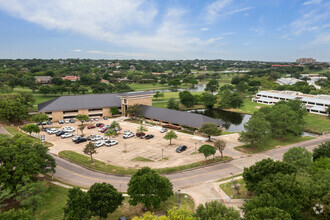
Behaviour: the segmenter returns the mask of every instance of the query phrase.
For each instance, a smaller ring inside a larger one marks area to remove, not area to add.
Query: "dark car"
[[[71,123],[75,123],[75,121],[72,117],[70,120]]]
[[[36,122],[36,123],[39,127],[41,124],[40,122]]]
[[[97,122],[96,127],[100,127],[100,126],[105,124],[102,123],[98,123]]]
[[[180,153],[186,150],[187,148],[187,146],[183,145],[181,146],[179,146],[176,150],[177,153]]]
[[[60,136],[68,132],[64,131],[60,131],[56,133],[56,136]]]
[[[49,125],[53,124],[52,123],[51,120],[48,120],[47,123]]]
[[[137,137],[141,137],[145,136],[145,133],[141,132],[140,132],[136,133],[136,135]]]
[[[59,120],[58,123],[60,124],[64,124],[64,121],[63,120]]]
[[[46,132],[50,129],[52,128],[46,127],[41,129],[43,130],[42,131]]]
[[[148,139],[146,140],[150,139],[154,138],[154,135],[148,134],[150,135],[146,135],[145,138],[146,139]]]
[[[82,137],[78,138],[75,142],[77,144],[82,142],[86,142],[88,140],[84,137]]]
[[[104,116],[103,118],[104,120],[108,120],[108,117]]]

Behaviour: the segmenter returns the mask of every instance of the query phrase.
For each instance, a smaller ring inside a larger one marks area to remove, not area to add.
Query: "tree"
[[[16,135],[13,137],[5,137],[7,136],[0,137],[0,164],[2,164],[0,167],[0,182],[5,184],[4,188],[12,190],[16,189],[17,185],[21,184],[21,183],[30,179],[34,179],[34,177],[41,173],[44,174],[51,172],[55,173],[55,161],[52,156],[48,152],[48,148],[41,143],[37,143],[29,137],[21,135]]]
[[[189,81],[192,87],[193,87],[198,84],[198,82],[194,77],[193,79],[189,79],[191,80]]]
[[[216,96],[212,94],[208,93],[203,93],[202,96],[202,100],[204,104],[205,107],[208,108],[213,108],[213,107],[216,102]]]
[[[94,216],[99,216],[101,220],[101,218],[106,218],[108,214],[109,213],[113,213],[122,203],[124,199],[123,195],[114,188],[111,184],[105,183],[94,183],[90,188],[87,193],[90,199],[90,207],[91,215]]]
[[[205,91],[211,91],[209,92],[213,93],[219,89],[219,82],[217,80],[213,79],[211,80],[206,84]]]
[[[170,80],[168,83],[169,86],[177,87],[182,84],[181,83],[180,79],[172,79],[174,80]]]
[[[228,89],[227,89],[223,91],[220,96],[220,99],[217,104],[220,109],[227,109],[231,108],[232,94],[232,92]]]
[[[117,107],[112,107],[111,106],[110,111],[112,114],[112,115],[116,115],[120,113],[120,112]]]
[[[241,92],[242,93],[246,92],[247,91],[249,87],[247,83],[243,81],[240,81],[236,86],[237,91]]]
[[[173,195],[173,191],[172,184],[167,178],[159,175],[153,170],[148,167],[144,167],[137,171],[131,178],[128,184],[128,188],[127,192],[130,197],[129,202],[132,205],[136,205],[141,202],[147,209],[158,208],[161,202],[163,202]]]
[[[48,121],[49,119],[48,115],[44,113],[41,113],[33,115],[32,120],[35,122],[37,122],[41,124],[43,128],[42,122]]]
[[[313,159],[314,161],[322,157],[326,157],[330,158],[330,141],[326,141],[328,142],[323,143],[318,146],[318,148],[313,149]]]
[[[226,141],[222,140],[218,140],[214,143],[214,147],[219,150],[220,154],[221,152],[221,156],[223,159],[223,152],[225,149],[226,145]]]
[[[198,130],[199,132],[207,135],[209,139],[210,142],[211,140],[211,136],[220,136],[222,132],[222,130],[218,128],[218,127],[215,123],[211,123],[207,122],[208,123],[203,123],[200,129]]]
[[[159,91],[156,91],[155,95],[152,97],[157,98],[162,97],[163,98],[164,97],[164,93]]]
[[[45,86],[40,86],[39,89],[39,93],[41,93],[45,95],[50,93],[51,92],[51,88],[47,85]]]
[[[110,129],[114,129],[115,133],[116,136],[117,132],[117,131],[121,129],[121,128],[120,124],[116,121],[113,121],[110,126]]]
[[[68,198],[66,205],[63,209],[64,211],[65,219],[73,220],[74,219],[90,219],[91,215],[90,210],[90,199],[86,192],[83,192],[80,188],[76,187],[69,189]]]
[[[24,119],[28,118],[28,109],[31,105],[27,99],[21,94],[15,93],[12,93],[8,94],[0,94],[0,119],[4,121],[20,121]]]
[[[235,92],[234,92],[231,97],[231,101],[230,104],[232,108],[238,108],[242,106],[244,102],[243,99],[239,93]]]
[[[174,131],[172,130],[168,132],[167,132],[164,137],[165,140],[170,140],[170,146],[171,144],[172,139],[177,139],[178,137]]]
[[[261,142],[265,140],[269,137],[270,137],[270,125],[266,118],[264,114],[260,112],[258,112],[253,114],[249,121],[244,125],[245,131],[241,132],[239,137],[239,141],[246,143],[251,143],[252,145],[256,142]]]
[[[195,104],[195,100],[194,97],[189,91],[185,90],[186,91],[179,92],[179,96],[181,104],[182,104],[187,107],[191,107]]]
[[[203,154],[205,158],[205,162],[206,160],[206,158],[211,155],[213,154],[213,156],[216,152],[215,148],[213,146],[206,144],[204,145],[203,145],[198,149],[199,153],[203,153]]]
[[[35,124],[28,124],[24,126],[21,128],[21,129],[26,132],[30,134],[31,137],[31,133],[38,133],[40,132],[40,128]]]
[[[11,209],[8,211],[0,213],[0,219],[13,220],[23,219],[26,220],[31,220],[30,213],[28,210],[22,209]]]
[[[92,156],[93,154],[97,154],[96,148],[94,144],[95,143],[90,142],[87,144],[86,145],[83,151],[84,153],[90,156],[92,164],[93,164],[93,158]]]
[[[295,172],[296,172],[296,168],[292,165],[284,162],[278,161],[273,161],[272,159],[268,158],[269,159],[264,159],[256,163],[248,168],[244,168],[243,177],[244,180],[246,184],[246,187],[249,191],[254,192],[258,187],[258,183],[264,179],[262,178],[264,178],[269,175],[273,175],[277,173],[287,174],[291,174]]]
[[[81,125],[77,128],[81,131],[82,136],[84,136],[83,131],[84,130],[86,126],[85,125]]]
[[[135,105],[128,106],[126,113],[132,117],[132,118],[135,117],[139,116],[141,113],[141,105],[139,104],[133,104]]]
[[[297,170],[305,171],[311,169],[313,165],[312,157],[312,153],[307,150],[306,148],[300,147],[292,147],[294,148],[290,148],[283,156],[283,161],[296,167]]]
[[[0,183],[0,208],[2,208],[6,206],[6,204],[3,204],[4,201],[11,198],[13,195],[12,191],[8,188],[5,188],[5,184],[4,183]]]
[[[211,201],[213,202],[209,202],[205,203],[205,206],[201,204],[197,207],[195,215],[198,219],[207,220],[237,220],[241,219],[239,211],[236,210],[232,207],[227,208],[224,204],[218,201]]]
[[[167,211],[167,216],[163,215],[164,216],[159,216],[152,213],[148,211],[149,212],[143,213],[145,214],[141,217],[134,217],[133,220],[197,220],[193,215],[193,213],[192,212],[185,209],[178,209],[175,207],[173,207],[173,208]]]
[[[149,130],[148,129],[145,125],[144,126],[141,122],[136,131],[138,133],[143,133]],[[141,137],[142,139],[142,136]]]
[[[170,98],[167,104],[167,108],[169,109],[173,109],[178,110],[179,108],[179,102],[178,104],[175,100],[175,98],[171,97],[173,98]]]
[[[89,119],[89,116],[87,115],[82,114],[78,114],[75,118],[80,121],[83,126],[83,123]]]
[[[27,183],[23,186],[18,188],[17,193],[18,193],[17,200],[19,200],[21,204],[22,205],[32,209],[33,215],[34,220],[35,218],[35,213],[36,211],[41,205],[43,203],[45,194],[48,188],[45,184],[45,182],[38,181],[36,182]]]
[[[258,207],[260,208],[256,208],[246,213],[245,218],[247,220],[254,220],[267,219],[286,220],[290,220],[292,219],[290,215],[290,214],[283,210],[275,207]]]

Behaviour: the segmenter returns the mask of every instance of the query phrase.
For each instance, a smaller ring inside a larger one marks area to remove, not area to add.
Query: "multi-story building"
[[[252,101],[259,103],[270,105],[272,105],[280,101],[297,100],[299,100],[303,102],[308,112],[316,114],[324,115],[329,116],[326,112],[327,108],[329,108],[330,104],[330,96],[328,95],[316,95],[304,94],[299,92],[293,91],[280,91],[271,90],[267,91],[261,91],[256,94],[256,97],[252,98]]]
[[[316,63],[316,59],[310,58],[299,58],[301,59],[297,59],[296,62],[296,63],[303,64],[309,64]]]

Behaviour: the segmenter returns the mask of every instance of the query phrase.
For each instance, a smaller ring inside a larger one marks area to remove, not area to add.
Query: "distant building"
[[[152,75],[167,75],[168,73],[167,72],[161,73],[159,73],[153,72]]]
[[[302,80],[294,78],[279,78],[281,79],[277,79],[276,82],[280,85],[292,85],[300,81],[302,81]]]
[[[136,67],[134,65],[130,65],[130,70],[136,70]]]
[[[296,63],[303,64],[309,64],[316,63],[316,59],[310,58],[299,58],[301,59],[297,59],[296,62]]]
[[[50,76],[35,76],[35,79],[37,83],[46,84],[47,84],[51,83],[52,77]]]
[[[101,79],[101,83],[107,83],[105,84],[111,83],[107,80],[103,79]]]
[[[270,67],[291,67],[291,65],[284,65],[278,64],[274,64]]]
[[[68,76],[62,77],[62,80],[66,80],[75,81],[80,80],[80,77],[78,76],[70,75],[72,76]]]
[[[207,66],[202,66],[199,68],[203,71],[207,71]]]
[[[270,90],[268,91],[261,91],[256,94],[256,97],[252,98],[252,101],[259,103],[270,105],[272,105],[282,100],[286,101],[291,100],[299,100],[303,102],[308,112],[315,114],[323,115],[328,116],[326,112],[327,109],[330,105],[330,95],[316,95],[304,94],[299,92],[293,91],[280,91]]]

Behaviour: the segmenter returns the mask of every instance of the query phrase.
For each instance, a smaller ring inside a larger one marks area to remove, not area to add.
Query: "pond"
[[[187,91],[194,92],[204,91],[206,86],[206,84],[197,84],[199,85],[194,85],[196,86],[192,88],[180,89],[165,89],[153,90],[149,90],[155,92],[157,91],[164,92],[179,92],[187,90]]]
[[[246,114],[242,114],[234,112],[225,111],[216,109],[200,109],[198,110],[193,110],[188,112],[190,112],[202,114],[213,118],[219,119],[225,122],[224,126],[228,132],[240,132],[244,131],[244,124],[248,122],[251,117],[251,115]],[[303,132],[302,136],[310,136],[314,137],[318,135],[314,133],[304,132]]]

